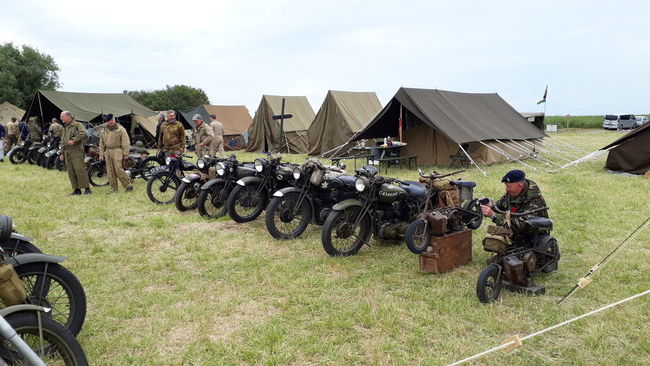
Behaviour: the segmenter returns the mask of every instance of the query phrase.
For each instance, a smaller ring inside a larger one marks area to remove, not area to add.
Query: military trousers
[[[6,153],[7,152],[10,151],[13,146],[17,144],[18,140],[16,135],[7,135],[7,143],[4,149]]]
[[[132,187],[131,182],[123,168],[123,160],[122,149],[120,148],[118,149],[108,149],[104,154],[105,161],[106,165],[106,169],[111,189],[111,191],[118,191],[118,179],[124,188]]]
[[[220,157],[225,157],[224,146],[224,141],[223,136],[219,135],[220,136],[215,136],[212,142],[211,147],[210,155],[216,157],[218,152]]]
[[[84,159],[85,155],[82,149],[76,149],[72,150],[68,149],[64,152],[65,158],[65,162],[69,178],[73,189],[89,188],[89,182],[86,164],[85,165]]]

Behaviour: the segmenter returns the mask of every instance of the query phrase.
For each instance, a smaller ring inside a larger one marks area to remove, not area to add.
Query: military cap
[[[104,115],[103,120],[105,122],[107,122],[114,118],[113,114],[109,114],[111,113]]]
[[[194,121],[198,120],[202,120],[202,116],[199,114],[195,114],[194,116],[193,114],[192,120]]]
[[[134,145],[135,147],[142,148],[144,147],[144,145],[142,141],[136,141]]]
[[[521,170],[511,170],[504,175],[501,181],[505,183],[511,183],[523,181],[525,178],[525,174],[526,173]]]
[[[32,116],[34,117],[29,117],[28,121],[31,122],[33,122],[37,120],[36,117]]]

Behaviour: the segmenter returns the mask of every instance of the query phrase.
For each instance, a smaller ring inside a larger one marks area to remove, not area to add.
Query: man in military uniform
[[[30,117],[29,120],[27,128],[28,128],[28,136],[29,140],[33,143],[38,143],[42,142],[42,139],[43,135],[41,126],[38,124],[37,117]]]
[[[224,133],[224,129],[223,124],[216,119],[216,115],[210,114],[209,116],[211,120],[210,126],[213,131],[214,135],[213,141],[211,147],[211,155],[216,157],[217,152],[219,153],[219,157],[225,157],[224,146],[224,141],[223,137]]]
[[[196,153],[198,157],[202,157],[206,155],[214,156],[213,155],[211,147],[214,138],[214,134],[211,128],[204,123],[202,118],[200,114],[195,114],[192,119],[195,125],[194,132],[193,134],[196,148]]]
[[[59,121],[55,118],[53,118],[50,125],[48,133],[51,139],[53,139],[57,137],[61,137],[64,129],[62,125],[57,122]]]
[[[166,158],[174,154],[179,155],[185,151],[185,130],[181,122],[177,121],[175,117],[175,111],[169,110],[167,113],[167,119],[160,127],[160,134],[157,142],[159,150],[163,151]]]
[[[7,134],[7,146],[5,147],[5,151],[10,151],[13,146],[17,144],[20,138],[20,132],[19,125],[16,118],[12,117],[10,122],[8,122],[6,126]]]
[[[130,180],[123,168],[122,162],[129,157],[130,142],[128,134],[125,128],[117,123],[113,115],[109,114],[105,116],[106,126],[102,130],[100,135],[99,148],[100,160],[105,161],[106,165],[106,169],[111,189],[108,193],[114,193],[118,191],[118,179],[125,189],[125,193],[133,190]]]
[[[506,226],[506,215],[499,213],[495,213],[492,209],[493,205],[503,211],[509,211],[513,213],[533,210],[538,208],[547,207],[539,187],[534,181],[525,178],[525,172],[518,170],[511,170],[502,178],[505,188],[506,193],[495,203],[491,202],[485,205],[480,205],[484,216],[491,218],[495,224],[502,226]],[[510,227],[514,236],[532,234],[536,229],[526,224],[525,217],[511,217],[510,222]],[[547,210],[535,213],[534,215],[540,217],[548,217]]]
[[[62,152],[60,160],[65,162],[70,181],[73,189],[72,195],[81,195],[81,188],[84,188],[84,194],[91,194],[86,165],[84,161],[84,144],[87,139],[87,134],[86,130],[82,124],[74,120],[71,112],[67,111],[62,111],[60,117],[63,124],[64,128],[61,140]]]
[[[4,145],[6,138],[6,129],[1,123],[0,126],[0,162],[4,162]]]

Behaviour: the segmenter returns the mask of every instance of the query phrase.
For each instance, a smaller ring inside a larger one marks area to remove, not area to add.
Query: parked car
[[[650,122],[650,118],[646,116],[637,116],[636,119],[637,120],[636,125],[635,127],[639,127]]]
[[[609,115],[607,114],[603,120],[603,129],[631,129],[637,127],[637,121],[634,115],[630,114],[613,114]]]

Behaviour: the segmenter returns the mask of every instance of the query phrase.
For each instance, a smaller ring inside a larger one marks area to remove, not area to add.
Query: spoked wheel
[[[34,150],[29,151],[27,155],[27,162],[31,165],[33,165],[37,163],[39,156],[38,150],[36,149],[32,149]]]
[[[299,207],[298,202],[300,194],[297,192],[292,192],[286,194],[281,197],[274,197],[270,202],[267,208],[265,221],[268,232],[276,239],[290,239],[298,237],[304,232],[312,218],[312,213],[310,205],[307,199],[303,197]]]
[[[465,213],[468,217],[467,221],[464,220],[466,225],[469,229],[474,230],[480,227],[482,223],[483,219],[483,214],[479,204],[477,200],[470,200],[464,208],[464,209],[472,213],[471,214]]]
[[[216,183],[207,189],[202,189],[199,195],[197,205],[198,211],[200,215],[211,219],[215,219],[225,215],[227,212],[227,208],[226,204],[228,197],[228,193],[225,189],[225,183]]]
[[[545,273],[549,273],[554,271],[558,269],[558,263],[560,258],[560,254],[559,247],[556,240],[550,236],[544,236],[536,246],[536,250],[540,251],[535,253],[540,270]]]
[[[255,219],[262,213],[267,203],[267,192],[259,187],[259,184],[248,184],[244,186],[237,185],[230,194],[227,203],[228,213],[235,222],[241,223],[253,221]]]
[[[75,335],[79,333],[85,320],[86,312],[86,297],[82,286],[78,279],[72,273],[62,266],[56,263],[36,262],[16,266],[15,269],[24,286],[27,293],[27,303],[46,307],[52,309],[51,317],[66,327]]]
[[[155,157],[149,157],[144,159],[141,163],[141,167],[142,171],[141,175],[143,179],[147,180],[151,177],[152,173],[150,172],[156,167],[164,165]]]
[[[155,173],[147,182],[147,195],[151,201],[157,204],[169,204],[174,202],[176,191],[179,185],[179,179],[167,171]]]
[[[96,187],[101,186],[107,186],[109,183],[108,175],[104,165],[94,165],[89,168],[88,175],[90,184]]]
[[[502,286],[502,279],[500,275],[500,267],[495,264],[490,264],[481,271],[478,278],[476,289],[477,296],[481,302],[486,303],[496,301],[499,297]]]
[[[356,227],[354,224],[360,213],[360,207],[350,207],[342,211],[332,211],[328,216],[322,230],[322,244],[326,252],[332,256],[348,256],[356,254],[363,244],[369,240],[371,233],[371,225],[370,218],[365,214]]]
[[[421,219],[413,222],[409,225],[406,231],[405,236],[405,240],[407,244],[408,249],[415,254],[419,254],[424,252],[428,246],[430,242],[431,235],[430,231],[430,227],[427,221],[423,219]]]
[[[20,147],[15,149],[9,155],[9,159],[12,164],[21,164],[25,162],[27,158],[27,152],[25,148],[24,147]]]
[[[8,315],[5,319],[23,341],[48,365],[61,365],[82,366],[89,365],[86,356],[81,346],[70,331],[60,324],[50,318],[48,314],[30,311],[28,312],[19,312]],[[0,358],[10,365],[20,365],[28,363],[17,348],[9,341],[3,340],[0,349]]]
[[[176,192],[175,197],[175,205],[178,210],[182,212],[184,211],[191,210],[196,208],[198,203],[198,196],[200,191],[201,181],[195,181],[188,183],[182,182]]]

